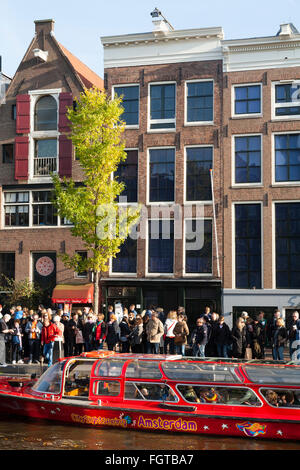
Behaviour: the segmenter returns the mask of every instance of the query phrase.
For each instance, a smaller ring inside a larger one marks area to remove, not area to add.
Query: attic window
[[[34,126],[36,131],[40,131],[57,130],[57,104],[55,99],[52,96],[48,95],[40,98],[37,102],[35,108],[35,124]]]

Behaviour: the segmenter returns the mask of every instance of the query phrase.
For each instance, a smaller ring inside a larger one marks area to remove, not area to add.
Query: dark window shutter
[[[65,135],[60,135],[59,138],[59,176],[62,177],[71,177],[72,175],[72,141]]]
[[[23,95],[17,95],[16,100],[16,132],[19,134],[29,133],[30,131],[30,96],[25,94],[21,94]]]
[[[29,138],[21,136],[16,136],[15,141],[15,180],[24,179],[28,179],[28,162],[29,142]]]
[[[58,128],[59,132],[69,132],[70,130],[70,122],[67,117],[66,113],[67,111],[67,107],[72,107],[73,105],[73,97],[71,93],[60,93],[59,98],[59,124]]]

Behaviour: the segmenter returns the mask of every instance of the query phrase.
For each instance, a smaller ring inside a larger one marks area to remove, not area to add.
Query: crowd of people
[[[193,328],[189,329],[187,316],[182,306],[166,314],[162,308],[156,308],[152,306],[140,313],[136,312],[135,305],[130,305],[129,309],[125,308],[120,312],[115,312],[113,306],[109,306],[107,320],[102,312],[96,315],[88,306],[77,310],[70,315],[62,310],[53,311],[39,306],[37,311],[29,310],[20,306],[12,307],[9,313],[2,315],[0,305],[0,364],[39,363],[44,360],[49,366],[60,358],[100,349],[116,350],[122,353],[171,354],[185,355],[188,348],[188,355],[200,357],[213,357],[257,359],[264,359],[266,346],[272,347],[273,360],[283,360],[285,346],[289,343],[290,358],[295,359],[294,353],[300,352],[300,327],[299,312],[293,311],[291,324],[287,328],[279,310],[275,311],[272,319],[267,322],[262,311],[252,319],[247,312],[242,312],[231,329],[226,323],[224,316],[214,312],[208,307],[198,317]]]

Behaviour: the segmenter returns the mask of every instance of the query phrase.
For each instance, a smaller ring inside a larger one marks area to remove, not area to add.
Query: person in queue
[[[116,315],[113,313],[111,313],[109,319],[107,323],[107,332],[106,341],[108,349],[109,350],[114,350],[119,340],[119,326],[118,324]]]
[[[283,360],[284,358],[284,345],[287,340],[287,331],[284,324],[284,320],[282,318],[278,318],[276,321],[276,327],[273,331],[272,342],[272,355],[274,360]]]
[[[193,355],[197,357],[205,357],[205,348],[208,341],[208,329],[205,321],[203,317],[201,317],[196,320],[196,328],[192,331],[191,338],[191,344],[193,351]]]
[[[146,325],[147,343],[147,354],[158,354],[159,352],[160,339],[164,333],[164,328],[162,322],[159,320],[158,315],[156,312],[152,312],[152,315]]]
[[[88,352],[93,350],[94,342],[94,337],[93,332],[95,325],[94,318],[93,320],[93,315],[89,313],[87,313],[86,320],[84,324],[83,323],[83,328],[82,332],[84,341],[84,352]]]
[[[295,355],[295,361],[300,360],[300,327],[299,312],[295,310],[292,314],[292,321],[289,328],[288,332],[289,346],[289,351],[290,357],[293,361]]]
[[[130,348],[129,336],[131,332],[131,330],[128,317],[127,315],[124,315],[120,323],[119,322],[120,333],[120,337],[121,353],[128,353]]]
[[[241,317],[239,317],[236,322],[235,326],[233,328],[231,333],[232,343],[232,353],[233,357],[238,358],[245,358],[246,344],[247,346],[246,331],[245,320]]]
[[[187,324],[184,318],[185,318],[183,313],[179,313],[177,318],[178,318],[177,322],[173,330],[175,337],[174,342],[175,340],[175,347],[176,351],[175,351],[177,354],[181,354],[183,357],[185,354],[185,348],[187,344],[187,338],[189,334],[189,329]]]
[[[228,358],[228,348],[231,343],[231,332],[229,326],[225,323],[225,319],[223,315],[220,315],[217,327],[216,326],[215,337],[215,345],[216,343],[218,357],[221,357]]]
[[[41,337],[41,344],[43,348],[43,355],[46,360],[48,363],[48,367],[52,366],[53,360],[53,352],[55,335],[59,335],[60,331],[56,325],[50,321],[49,316],[45,316],[44,319]]]
[[[103,348],[107,333],[107,326],[105,322],[104,321],[104,314],[100,313],[98,313],[96,321],[94,324],[93,329],[93,338],[92,342],[96,350],[102,350]]]
[[[43,325],[39,320],[39,316],[36,312],[31,320],[30,318],[26,325],[25,331],[28,336],[29,346],[29,359],[28,363],[31,364],[32,362],[39,364],[40,354],[41,336]]]
[[[170,311],[167,317],[164,327],[164,354],[167,354],[169,351],[169,354],[174,354],[175,352],[175,339],[174,328],[177,323],[177,312],[175,311]]]

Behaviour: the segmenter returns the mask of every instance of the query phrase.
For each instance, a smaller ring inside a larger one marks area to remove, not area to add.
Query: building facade
[[[215,310],[221,309],[222,235],[222,148],[221,144],[223,84],[221,41],[223,37],[222,28],[212,28],[182,31],[174,31],[158,20],[151,33],[106,37],[101,38],[104,49],[104,75],[105,89],[110,96],[123,96],[127,160],[118,170],[118,177],[127,185],[127,191],[121,195],[126,196],[128,203],[140,203],[143,208],[143,214],[138,228],[139,236],[128,240],[117,257],[111,262],[109,272],[102,282],[104,305],[120,303],[124,306],[134,302],[139,308],[148,308],[151,304],[161,306],[167,311],[181,305],[185,306],[191,322],[208,306]],[[193,233],[203,237],[199,244],[189,245]],[[169,226],[170,236],[164,236],[164,224]],[[210,182],[213,174],[213,188]]]
[[[71,253],[82,250],[81,241],[71,236],[67,221],[58,217],[51,202],[52,181],[50,176],[51,172],[56,172],[61,176],[72,177],[79,182],[82,177],[79,165],[75,158],[71,142],[67,137],[69,129],[65,106],[71,106],[75,97],[87,87],[104,85],[102,79],[89,69],[58,42],[54,35],[54,20],[35,21],[35,34],[7,90],[5,102],[0,107],[0,252],[0,273],[18,280],[29,278],[48,290],[49,298],[56,284],[83,283],[89,281],[87,277],[81,276],[65,268],[58,256],[59,251]]]
[[[277,307],[287,319],[293,310],[300,307],[300,270],[299,266],[300,244],[300,109],[300,84],[299,79],[300,35],[292,24],[280,25],[279,33],[271,37],[223,41],[224,85],[224,122],[223,143],[224,155],[224,243],[223,308],[225,313],[233,313],[233,319],[242,309],[251,314],[263,310],[269,317]]]

